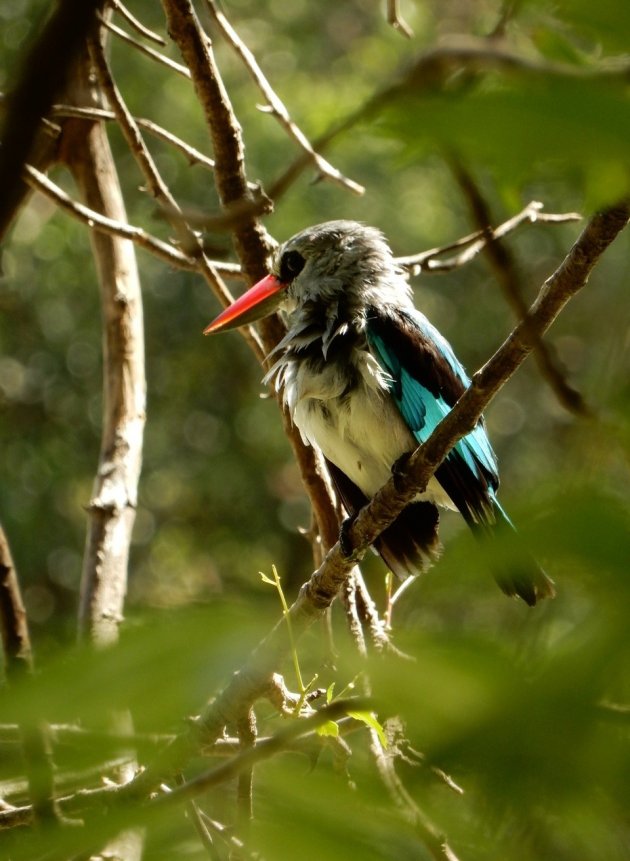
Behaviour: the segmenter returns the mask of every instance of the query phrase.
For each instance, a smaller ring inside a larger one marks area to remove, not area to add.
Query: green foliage
[[[306,752],[287,752],[257,767],[253,845],[268,859],[427,858],[414,826],[394,808],[369,754],[370,728],[387,735],[390,716],[401,715],[411,747],[423,753],[420,765],[398,765],[408,791],[465,860],[625,861],[630,855],[628,714],[608,705],[628,702],[629,519],[627,450],[630,440],[628,236],[610,250],[586,289],[552,329],[549,343],[599,419],[578,421],[561,409],[531,361],[496,399],[486,419],[502,465],[502,499],[557,585],[558,598],[533,612],[500,596],[487,573],[488,561],[453,516],[443,517],[444,555],[436,567],[404,594],[393,610],[394,640],[413,662],[371,656],[368,666],[358,660],[337,608],[333,620],[337,654],[334,669],[317,630],[294,645],[294,665],[333,694],[368,672],[377,704],[376,718],[362,712],[359,722],[326,724]],[[101,410],[100,323],[96,283],[86,231],[36,196],[21,215],[3,255],[4,277],[0,286],[0,512],[24,587],[39,673],[2,697],[2,723],[39,719],[99,729],[112,708],[130,710],[138,733],[173,734],[227,681],[278,616],[277,599],[255,573],[278,565],[288,601],[313,568],[310,548],[296,529],[309,523],[308,506],[272,399],[260,399],[262,372],[237,335],[203,340],[201,331],[218,307],[200,280],[139,253],[145,307],[149,409],[139,507],[130,570],[129,618],[116,648],[97,655],[73,648],[86,505],[98,454]],[[442,90],[409,92],[338,140],[326,157],[369,190],[363,199],[303,175],[266,223],[278,239],[328,217],[354,217],[383,228],[400,255],[451,241],[470,230],[467,208],[442,156],[456,152],[476,176],[498,222],[534,197],[551,210],[591,209],[627,193],[628,87],[614,76],[630,43],[630,6],[609,0],[549,3],[528,0],[507,27],[506,45],[538,64],[567,63],[576,76],[526,72],[455,75]],[[386,25],[376,4],[362,0],[322,3],[236,0],[223,4],[300,125],[313,136],[353,112],[443,35],[488,33],[500,14],[499,2],[400,4],[417,37],[408,43]],[[446,335],[471,371],[481,364],[510,331],[513,319],[482,260],[440,279],[420,276],[416,302]],[[129,105],[209,153],[206,128],[190,84],[115,43],[112,64]],[[269,115],[260,113],[246,73],[217,38],[216,52],[244,132],[249,175],[269,185],[296,153]],[[531,226],[509,239],[530,300],[577,234],[575,227]],[[211,176],[167,147],[148,141],[179,201],[213,211],[217,204]],[[205,853],[178,807],[150,823],[145,860],[201,859]],[[0,43],[7,80],[44,4],[14,2],[1,9]],[[138,186],[140,176],[115,131],[112,139],[132,221],[166,238],[167,226]],[[118,747],[102,737],[53,747],[60,782],[115,755]],[[50,833],[20,834],[0,844],[0,856],[31,861],[50,849]],[[215,819],[233,822],[235,787],[231,783],[205,795],[201,803]],[[137,815],[127,808],[89,823],[93,841]],[[368,582],[383,612],[387,601],[381,561],[367,559]],[[13,745],[2,745],[0,776],[6,782],[22,772]],[[147,25],[163,30],[160,5],[138,0],[132,9]],[[261,735],[276,732],[283,720],[261,706],[258,717]],[[54,840],[57,853],[83,850],[73,829]],[[149,761],[157,748],[146,735],[137,741],[140,760]],[[461,796],[438,777],[441,769],[465,790]],[[230,256],[229,239],[213,235],[210,241]],[[201,757],[189,765],[188,778],[209,766]],[[353,754],[344,762],[340,741],[348,741]]]

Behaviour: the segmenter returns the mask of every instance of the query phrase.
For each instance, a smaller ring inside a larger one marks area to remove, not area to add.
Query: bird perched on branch
[[[313,226],[295,235],[279,248],[270,273],[227,308],[204,331],[208,334],[242,326],[281,308],[287,315],[287,332],[271,355],[276,360],[264,380],[274,381],[305,441],[321,449],[340,497],[351,517],[386,483],[397,464],[429,436],[471,382],[447,341],[414,305],[405,274],[398,267],[381,232],[356,222],[339,220]],[[388,566],[401,577],[420,573],[438,553],[438,506],[458,510],[475,534],[483,538],[503,531],[514,535],[514,527],[497,499],[498,478],[497,463],[482,420],[452,448],[427,485],[380,536],[374,545]],[[494,571],[497,583],[509,595],[517,595],[533,606],[540,597],[553,595],[552,582],[522,547],[507,569]]]

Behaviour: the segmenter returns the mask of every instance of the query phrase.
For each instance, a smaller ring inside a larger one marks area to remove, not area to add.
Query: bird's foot
[[[405,488],[405,483],[408,473],[407,471],[412,452],[404,452],[392,465],[391,472],[397,492],[402,492]]]
[[[352,528],[356,520],[357,515],[356,513],[347,517],[341,522],[339,534],[339,544],[342,555],[347,559],[352,560],[356,551],[353,545],[350,534]]]

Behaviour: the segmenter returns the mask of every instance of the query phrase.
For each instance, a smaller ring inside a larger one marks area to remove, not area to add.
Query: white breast
[[[293,363],[284,374],[284,397],[291,411],[293,419],[306,443],[319,447],[328,460],[338,467],[370,498],[391,477],[391,467],[398,458],[417,447],[417,443],[401,416],[387,389],[387,380],[380,367],[369,353],[362,352],[356,366],[359,381],[350,394],[343,394],[348,382],[348,375],[334,363],[325,366],[320,373],[315,374],[302,363]],[[426,492],[417,497],[453,508],[452,503],[436,480],[432,478]]]

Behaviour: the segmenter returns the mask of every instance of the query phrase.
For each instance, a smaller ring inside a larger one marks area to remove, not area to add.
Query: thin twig
[[[112,23],[102,16],[98,17],[103,26],[118,37],[123,41],[131,45],[147,56],[187,79],[190,80],[190,73],[186,66],[180,64],[132,37],[116,25]]]
[[[166,46],[166,42],[163,37],[151,30],[139,21],[123,4],[120,0],[108,0],[109,4],[127,20],[127,21],[138,33],[147,38],[162,46]]]
[[[253,780],[254,768],[252,764],[240,772],[237,783],[237,823],[238,831],[247,844],[254,812],[253,807]],[[253,707],[237,722],[237,730],[242,752],[252,749],[256,744],[257,733],[256,716]]]
[[[174,146],[184,154],[191,164],[198,164],[213,171],[215,166],[214,160],[181,139],[168,130],[148,119],[140,117],[133,117],[136,123],[154,136]],[[77,107],[69,105],[58,104],[52,106],[51,114],[56,117],[84,119],[90,121],[111,121],[116,119],[115,111],[93,107]]]
[[[448,844],[445,835],[438,830],[419,807],[409,793],[396,773],[393,760],[383,748],[381,741],[375,730],[370,729],[370,748],[377,767],[377,771],[392,800],[404,818],[413,828],[430,854],[434,861],[458,861],[458,857]]]
[[[62,209],[78,220],[97,231],[128,239],[150,251],[171,265],[190,271],[197,271],[198,263],[194,258],[184,254],[169,244],[147,233],[144,229],[115,220],[101,214],[79,202],[75,201],[45,175],[30,165],[25,165],[25,179],[31,187],[39,191],[55,202]],[[227,266],[226,273],[237,273],[240,269],[229,264],[215,264],[218,271]]]
[[[103,47],[100,43],[92,41],[92,53],[99,81],[113,109],[122,132],[151,192],[159,203],[176,231],[180,242],[183,248],[192,250],[196,260],[198,269],[219,297],[224,305],[230,304],[232,296],[221,278],[217,267],[207,258],[200,239],[191,228],[169,188],[161,176],[136,123],[125,102],[114,80]],[[246,327],[242,334],[258,359],[262,360],[264,353],[257,333],[253,327]]]
[[[505,74],[519,72],[541,77],[574,80],[596,80],[624,85],[630,69],[628,64],[593,66],[580,66],[531,58],[514,52],[491,40],[459,37],[451,39],[424,53],[403,73],[371,96],[344,118],[332,124],[327,131],[313,141],[312,147],[321,154],[339,137],[363,122],[373,117],[400,98],[412,93],[416,97],[439,90],[451,77],[454,72],[478,73],[499,71]],[[310,164],[310,157],[302,153],[267,189],[267,195],[276,202]]]
[[[409,39],[413,38],[413,31],[401,15],[399,7],[399,0],[387,0],[387,20],[390,25],[404,36]]]
[[[224,14],[219,9],[213,0],[206,0],[206,6],[228,43],[241,58],[246,68],[267,102],[263,110],[274,116],[289,135],[300,146],[313,162],[321,177],[332,181],[359,195],[365,193],[365,188],[344,175],[314,150],[308,138],[291,118],[286,107],[266,78],[251,50],[246,46]]]
[[[450,164],[459,185],[468,202],[471,213],[480,230],[485,232],[487,239],[484,250],[497,280],[507,301],[518,319],[523,319],[527,312],[527,305],[523,296],[523,287],[517,264],[511,251],[491,227],[491,214],[488,206],[471,174],[457,158],[450,158]],[[547,382],[563,407],[575,415],[583,417],[592,417],[592,412],[579,392],[569,384],[546,342],[540,337],[535,344],[534,357],[543,377]]]
[[[447,272],[463,267],[487,247],[488,243],[503,238],[524,224],[534,224],[539,223],[560,224],[580,221],[583,217],[577,212],[559,213],[545,213],[541,202],[531,201],[516,215],[494,228],[487,228],[480,229],[447,245],[431,249],[417,254],[396,258],[396,263],[414,275],[422,271],[426,273]],[[463,247],[461,252],[446,259],[439,259],[449,252]]]

